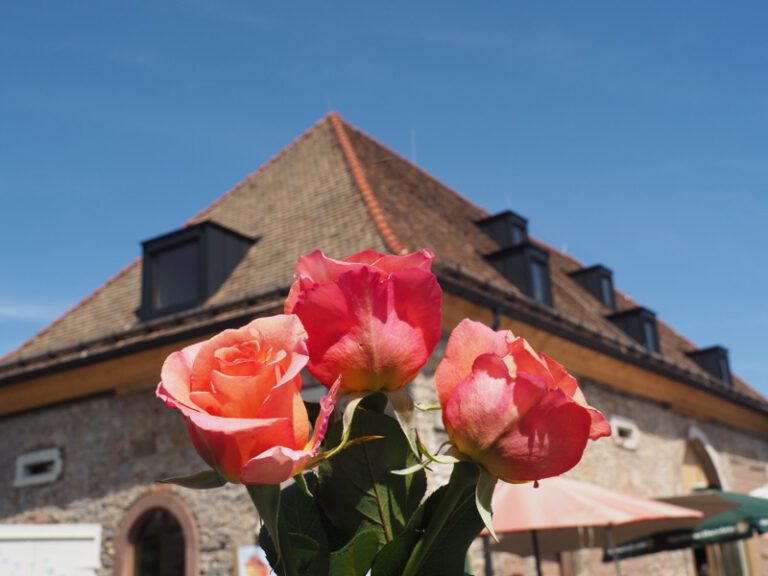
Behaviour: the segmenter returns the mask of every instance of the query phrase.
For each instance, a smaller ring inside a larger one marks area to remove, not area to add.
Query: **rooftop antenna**
[[[410,157],[411,163],[416,164],[416,132],[415,128],[411,128],[410,133]]]

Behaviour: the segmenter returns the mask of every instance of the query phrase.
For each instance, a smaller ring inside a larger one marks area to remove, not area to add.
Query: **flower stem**
[[[297,576],[297,570],[291,552],[291,541],[284,519],[279,513],[280,485],[250,485],[246,488],[260,516],[266,527],[273,542],[277,555],[278,573],[284,576]]]
[[[474,499],[475,489],[478,478],[478,468],[475,464],[467,462],[458,462],[455,466],[445,493],[435,513],[429,521],[423,536],[414,547],[403,571],[402,576],[416,576],[423,563],[428,557],[434,544],[440,541],[444,528],[450,527],[449,520],[457,508],[467,500]]]

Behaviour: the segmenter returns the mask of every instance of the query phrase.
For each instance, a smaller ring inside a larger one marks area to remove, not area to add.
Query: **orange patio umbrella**
[[[610,490],[587,483],[561,477],[543,480],[537,488],[530,484],[514,484],[498,483],[492,501],[494,528],[501,541],[492,548],[511,552],[523,556],[535,555],[538,573],[541,574],[540,555],[575,549],[597,547],[606,548],[659,531],[692,529],[703,517],[701,512],[678,506]],[[620,566],[616,563],[617,573],[620,574]]]

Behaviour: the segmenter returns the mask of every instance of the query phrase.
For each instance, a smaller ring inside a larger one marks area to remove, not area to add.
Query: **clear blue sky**
[[[0,3],[0,266],[0,352],[10,350],[90,292],[140,253],[139,241],[173,229],[232,186],[331,109],[405,155],[489,211],[510,208],[530,218],[531,233],[589,263],[600,262],[614,269],[615,284],[702,347],[718,343],[730,348],[733,370],[768,395],[768,256],[768,33],[768,5],[761,2],[311,2],[291,3],[215,0],[142,2],[30,0]]]

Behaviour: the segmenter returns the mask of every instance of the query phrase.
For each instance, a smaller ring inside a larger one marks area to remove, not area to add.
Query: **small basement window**
[[[612,431],[612,436],[615,443],[624,448],[630,450],[635,450],[638,448],[641,434],[637,424],[631,419],[621,416],[613,416],[609,419]]]
[[[207,300],[225,281],[253,244],[254,240],[213,222],[207,221],[143,242],[142,304],[138,315],[143,319],[148,319],[198,306]]]
[[[13,485],[15,487],[22,487],[50,483],[56,481],[63,471],[63,459],[59,448],[51,448],[26,453],[18,457],[16,461],[15,474]]]

